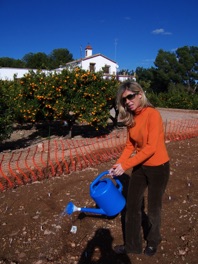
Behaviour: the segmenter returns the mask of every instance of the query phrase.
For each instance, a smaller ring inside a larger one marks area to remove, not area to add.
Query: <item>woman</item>
[[[161,217],[162,197],[168,182],[169,174],[169,159],[164,140],[163,122],[159,112],[154,108],[148,100],[141,86],[137,82],[129,81],[125,81],[120,87],[118,91],[117,98],[118,107],[121,121],[127,126],[127,139],[125,147],[120,157],[115,164],[108,172],[113,176],[120,176],[128,169],[133,168],[129,183],[126,210],[125,233],[125,241],[124,245],[115,246],[114,250],[118,254],[133,253],[138,254],[142,253],[142,236],[141,232],[142,216],[142,207],[144,200],[144,194],[147,187],[148,189],[148,221],[149,229],[145,238],[147,244],[145,248],[144,253],[149,256],[153,256],[156,252],[157,248],[161,241],[160,229]]]

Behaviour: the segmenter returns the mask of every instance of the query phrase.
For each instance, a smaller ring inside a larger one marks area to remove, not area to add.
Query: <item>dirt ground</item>
[[[122,264],[150,263],[171,264],[175,263],[196,264],[198,252],[197,246],[198,230],[197,218],[198,192],[198,167],[197,163],[198,151],[198,137],[186,140],[167,143],[167,147],[171,160],[171,174],[169,183],[164,198],[162,217],[162,233],[163,239],[155,256],[149,257],[142,255],[130,255],[116,256],[113,251],[113,246],[117,244],[122,244],[123,240],[122,235],[121,214],[114,217],[87,214],[75,212],[70,216],[62,214],[67,204],[71,201],[76,205],[80,207],[95,207],[94,201],[90,198],[89,191],[90,183],[102,172],[110,168],[114,161],[88,168],[85,170],[58,177],[48,179],[41,182],[37,182],[0,193],[0,264],[44,264],[48,263],[59,264],[81,264],[85,263],[102,264]],[[125,196],[130,170],[120,178],[124,188],[123,192]],[[77,229],[76,233],[71,232],[75,228]]]
[[[142,255],[130,255],[117,256],[113,251],[114,245],[123,243],[122,230],[122,214],[112,217],[74,212],[70,217],[63,213],[67,204],[71,201],[79,207],[95,207],[94,201],[90,198],[89,191],[91,182],[102,172],[109,169],[115,160],[77,172],[48,179],[5,191],[0,193],[0,264],[45,264],[49,263],[56,264],[131,264],[144,263],[149,264],[153,263],[168,264],[178,263],[193,264],[197,263],[198,251],[197,247],[198,227],[197,220],[198,192],[198,167],[197,163],[198,151],[198,137],[181,141],[167,142],[167,147],[171,160],[171,173],[169,183],[164,198],[162,217],[162,235],[163,239],[155,256],[149,257]],[[8,152],[19,148],[23,148],[39,142],[49,136],[58,136],[56,127],[35,128],[37,127],[28,127],[22,130],[18,126],[8,141],[4,144],[0,144],[0,151]],[[164,120],[197,118],[197,112],[185,111],[174,111],[166,109],[159,109]],[[126,195],[128,180],[132,171],[128,170],[121,178],[123,186],[123,194]],[[75,136],[79,137],[78,132],[82,135],[85,130],[77,131]],[[65,130],[58,129],[62,136]],[[71,231],[76,229],[76,233]]]

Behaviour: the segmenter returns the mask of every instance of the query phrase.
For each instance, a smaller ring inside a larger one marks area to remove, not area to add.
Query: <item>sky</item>
[[[120,1],[112,0],[20,0],[0,0],[0,57],[7,57],[17,59],[22,59],[25,54],[32,53],[43,52],[48,55],[55,49],[64,48],[69,50],[75,60],[85,56],[85,49],[87,45],[91,45],[94,54],[100,53],[112,60],[116,61],[119,66],[118,70],[128,69],[129,71],[134,70],[138,67],[149,68],[153,66],[159,50],[161,49],[167,52],[173,52],[178,48],[186,46],[198,46],[198,0],[140,0],[136,1],[130,0],[124,0]]]

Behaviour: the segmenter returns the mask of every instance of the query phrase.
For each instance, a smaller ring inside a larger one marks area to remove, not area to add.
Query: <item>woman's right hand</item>
[[[107,171],[109,171],[109,175],[113,178],[115,176],[114,172],[114,168],[112,168]]]
[[[114,176],[121,176],[124,172],[124,171],[120,163],[113,165],[113,167],[109,170],[109,174],[113,177]]]

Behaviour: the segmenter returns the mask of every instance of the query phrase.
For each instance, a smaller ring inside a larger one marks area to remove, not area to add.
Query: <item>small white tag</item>
[[[70,232],[75,234],[77,231],[77,226],[72,226]]]

